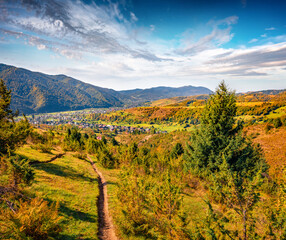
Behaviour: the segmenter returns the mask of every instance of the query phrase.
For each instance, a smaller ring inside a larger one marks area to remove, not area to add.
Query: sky
[[[16,66],[53,75],[64,74],[94,85],[119,90],[165,86],[177,87],[190,85],[207,87],[213,90],[223,79],[231,89],[242,92],[270,89],[286,89],[286,0],[145,0],[76,0],[72,1],[54,0],[0,0],[0,63]]]

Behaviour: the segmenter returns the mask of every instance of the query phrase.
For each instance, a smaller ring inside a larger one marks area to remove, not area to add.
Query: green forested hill
[[[114,90],[100,88],[63,75],[58,75],[54,76],[36,72],[32,72],[28,70],[0,64],[0,78],[3,78],[8,88],[12,90],[12,108],[17,109],[25,113],[62,111],[69,110],[74,110],[95,107],[101,107],[122,106],[123,102],[117,98]]]
[[[94,86],[64,75],[49,75],[37,72],[33,72],[26,69],[0,64],[0,76],[5,82],[7,86],[12,92],[12,103],[11,105],[13,109],[18,109],[22,112],[27,113],[37,113],[61,111],[74,110],[78,110],[88,108],[97,108],[120,107],[125,105],[134,106],[147,101],[152,101],[164,98],[179,96],[187,96],[199,94],[208,94],[212,92],[208,89],[203,87],[195,87],[189,86],[177,88],[163,87],[159,87],[148,89],[139,89],[124,91],[117,91],[110,89]]]

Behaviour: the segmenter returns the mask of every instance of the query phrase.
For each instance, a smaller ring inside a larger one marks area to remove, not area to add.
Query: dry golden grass
[[[249,135],[257,136],[252,140],[256,143],[259,143],[261,146],[265,155],[266,160],[267,162],[270,166],[270,173],[273,175],[276,169],[280,170],[282,166],[286,164],[286,127],[281,127],[277,129],[273,128],[267,133],[266,134],[265,128],[265,124],[261,124],[259,125],[251,126],[246,129]]]
[[[259,106],[263,104],[265,102],[259,101],[261,102],[258,101],[256,102],[237,102],[237,106],[252,106],[250,107],[255,106]]]

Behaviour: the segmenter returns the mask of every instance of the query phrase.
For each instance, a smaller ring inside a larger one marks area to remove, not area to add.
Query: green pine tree
[[[247,239],[250,233],[255,233],[252,228],[255,226],[255,219],[252,218],[252,211],[259,198],[258,188],[262,182],[262,177],[261,173],[266,172],[268,167],[262,155],[260,148],[253,145],[253,143],[243,135],[241,124],[237,123],[235,119],[237,109],[235,96],[234,92],[228,90],[225,83],[222,82],[207,103],[202,115],[201,122],[201,126],[193,133],[185,153],[185,159],[189,165],[191,173],[209,180],[209,186],[212,199],[225,205],[230,209],[234,210],[238,214],[242,224],[243,231],[240,238]]]
[[[24,120],[17,122],[14,121],[14,117],[18,115],[18,113],[13,113],[10,107],[11,99],[11,90],[8,90],[3,80],[0,78],[0,156],[6,155],[14,151],[16,147],[23,143],[29,134],[30,132],[30,128],[29,124],[27,120],[24,115]]]

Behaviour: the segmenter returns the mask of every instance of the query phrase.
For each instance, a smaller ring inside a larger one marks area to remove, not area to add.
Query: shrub
[[[29,202],[20,202],[20,206],[18,210],[14,213],[10,211],[2,209],[0,213],[0,239],[32,239],[36,240],[49,239],[53,239],[62,231],[59,225],[61,221],[61,217],[58,216],[58,208],[59,204],[53,204],[52,206],[48,206],[48,202],[38,198],[34,198]]]
[[[103,150],[99,152],[98,157],[98,159],[101,165],[106,168],[113,168],[115,164],[115,160],[114,159],[110,153],[105,147]]]
[[[273,124],[275,128],[278,128],[282,126],[282,122],[280,118],[277,118],[273,120]]]
[[[265,132],[268,133],[273,127],[274,126],[269,123],[268,122],[265,126]]]
[[[282,123],[285,127],[286,125],[286,115],[283,115],[281,118]]]
[[[35,144],[35,148],[39,150],[43,153],[51,153],[51,151],[53,148],[47,144],[44,144],[40,143],[36,145]]]
[[[11,182],[14,187],[22,183],[26,184],[30,184],[34,178],[34,172],[32,168],[31,168],[29,164],[29,160],[26,159],[21,157],[21,156],[16,155],[9,158],[9,171],[11,176],[10,179]]]

